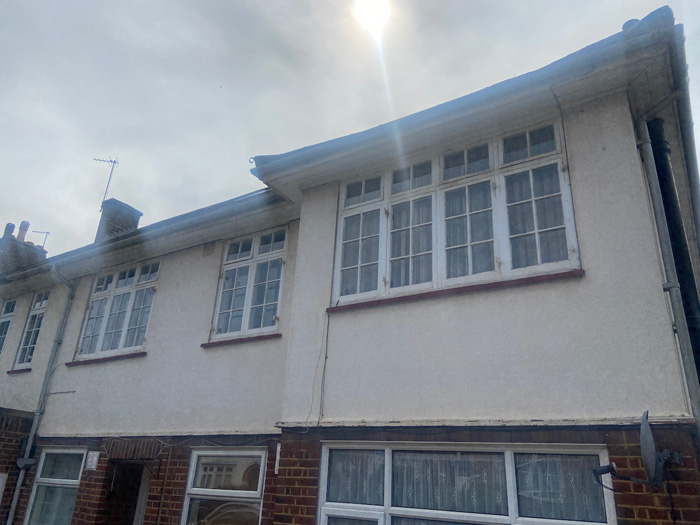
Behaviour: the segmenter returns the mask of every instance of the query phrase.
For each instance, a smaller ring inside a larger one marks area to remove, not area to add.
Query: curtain
[[[553,519],[598,522],[606,522],[602,487],[597,484],[592,473],[592,469],[599,466],[598,456],[582,455],[515,454],[515,459],[519,512],[519,516]]]
[[[382,505],[384,497],[384,451],[338,450],[331,450],[329,457],[329,471],[327,493],[327,501],[359,504]]]
[[[504,454],[449,452],[409,452],[395,451],[393,455],[392,494],[392,505],[402,507],[503,515],[508,513]]]

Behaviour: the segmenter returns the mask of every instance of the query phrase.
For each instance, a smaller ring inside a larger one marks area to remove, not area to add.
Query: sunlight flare
[[[368,31],[378,45],[381,45],[382,32],[389,15],[389,5],[388,0],[356,0],[353,13],[358,22]]]

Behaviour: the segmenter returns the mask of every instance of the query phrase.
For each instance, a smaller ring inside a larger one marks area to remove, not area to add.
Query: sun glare
[[[354,16],[358,21],[370,34],[378,45],[381,45],[381,40],[382,32],[389,15],[389,5],[388,0],[356,0],[354,8]]]

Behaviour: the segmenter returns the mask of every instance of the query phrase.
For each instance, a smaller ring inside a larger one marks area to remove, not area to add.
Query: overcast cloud
[[[384,51],[394,108],[390,108],[375,43],[352,17],[352,1],[271,0],[251,1],[182,0],[97,2],[63,0],[59,2],[4,1],[0,6],[0,222],[31,221],[31,230],[51,231],[46,247],[51,256],[93,242],[110,166],[92,161],[93,157],[116,157],[120,160],[108,194],[142,210],[144,225],[255,190],[262,186],[249,172],[251,155],[280,153],[361,130],[424,109],[540,67],[614,33],[630,18],[641,18],[662,4],[657,1],[637,0],[544,1],[393,0],[391,16],[384,34]],[[670,1],[678,22],[685,24],[695,118],[700,113],[700,1]],[[27,238],[40,244],[44,236],[31,232]]]

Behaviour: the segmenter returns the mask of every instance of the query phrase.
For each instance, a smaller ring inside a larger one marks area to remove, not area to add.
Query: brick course
[[[16,461],[20,453],[22,438],[26,438],[31,428],[32,419],[18,416],[4,415],[0,415],[0,472],[4,473],[8,473],[5,489],[0,500],[0,524],[5,522],[10,508],[14,490],[16,484],[19,471]]]

